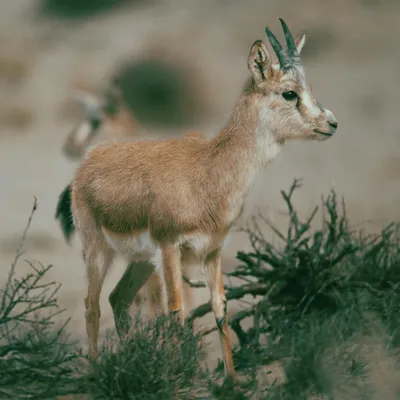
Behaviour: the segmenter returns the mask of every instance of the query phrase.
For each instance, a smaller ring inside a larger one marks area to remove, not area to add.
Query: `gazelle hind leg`
[[[218,328],[224,362],[225,371],[225,375],[231,375],[234,380],[236,380],[232,354],[232,350],[228,334],[227,311],[227,304],[223,282],[222,259],[222,250],[218,249],[206,257],[205,263],[208,285],[210,291],[212,308],[215,315],[216,321]]]
[[[91,251],[85,251],[85,260],[87,268],[88,289],[86,298],[85,299],[85,309],[86,326],[89,348],[89,357],[96,358],[97,356],[98,334],[99,330],[99,322],[101,314],[99,301],[101,291],[105,277],[112,263],[114,256],[114,251],[108,247],[98,248],[94,247]]]
[[[164,295],[162,278],[158,272],[154,272],[148,281],[146,285],[147,294],[148,315],[151,320],[157,315],[157,313],[164,314],[166,310],[165,297]]]
[[[109,297],[109,301],[113,311],[116,328],[118,335],[122,338],[129,331],[130,321],[129,311],[133,301],[141,288],[148,280],[156,267],[151,261],[131,261],[127,267],[123,275],[113,290]]]
[[[109,246],[103,233],[98,229],[98,225],[86,203],[75,196],[74,190],[72,190],[72,197],[71,208],[76,228],[79,233],[82,244],[82,256],[86,265],[87,275],[87,295],[84,300],[85,310],[86,327],[88,340],[88,356],[93,359],[97,357],[98,347],[99,322],[101,314],[99,301],[101,291],[106,275],[112,264],[116,252]]]

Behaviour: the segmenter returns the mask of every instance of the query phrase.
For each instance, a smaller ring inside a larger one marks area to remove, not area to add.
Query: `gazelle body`
[[[281,20],[287,43],[287,50],[283,48],[267,27],[266,32],[278,59],[274,63],[262,40],[254,41],[247,60],[251,78],[239,98],[225,127],[211,140],[197,140],[193,138],[178,138],[154,141],[150,140],[103,144],[91,151],[77,170],[72,185],[72,212],[83,246],[88,275],[88,293],[85,300],[87,329],[90,355],[96,357],[100,314],[99,297],[104,280],[116,254],[124,255],[130,265],[110,296],[118,333],[123,334],[127,328],[123,323],[123,314],[138,291],[154,271],[161,275],[165,284],[169,311],[184,321],[181,268],[192,257],[204,266],[211,298],[211,303],[219,330],[226,374],[235,375],[226,316],[227,306],[223,283],[222,266],[224,243],[231,228],[242,212],[245,199],[257,175],[276,157],[285,141],[291,139],[327,139],[336,131],[337,123],[334,114],[315,100],[306,81],[299,54],[305,42],[304,34],[294,41],[285,23]]]
[[[110,86],[103,96],[97,96],[93,93],[82,91],[76,92],[76,98],[84,110],[84,118],[67,136],[62,148],[63,153],[67,158],[75,160],[82,160],[87,151],[90,146],[100,142],[106,142],[133,138],[139,136],[139,125],[128,108],[125,104],[119,91],[115,86]],[[154,273],[145,284],[143,288],[148,298],[147,304],[150,316],[153,316],[157,310],[161,311],[166,307],[163,303],[162,284],[159,274]],[[192,290],[188,285],[184,285],[185,297],[185,301],[191,305],[193,302]],[[200,140],[206,140],[201,132],[192,131],[188,133],[186,137],[198,138]],[[143,290],[141,289],[137,294],[135,298],[135,302],[138,307],[143,302]],[[75,226],[71,226],[72,221],[67,222],[67,230],[72,228],[72,232],[64,232],[65,235],[70,236],[73,232]],[[68,204],[65,204],[69,216],[70,199],[67,195]],[[58,214],[56,218],[61,218]]]

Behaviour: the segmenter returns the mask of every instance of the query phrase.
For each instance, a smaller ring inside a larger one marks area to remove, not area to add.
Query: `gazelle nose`
[[[326,123],[328,124],[332,131],[332,133],[337,130],[338,126],[338,121],[334,113],[328,109],[325,109],[324,115]]]
[[[328,121],[328,123],[330,126],[331,127],[336,130],[338,126],[338,122],[335,118],[335,120]]]

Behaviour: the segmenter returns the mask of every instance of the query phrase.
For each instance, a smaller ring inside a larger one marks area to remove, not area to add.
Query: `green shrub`
[[[74,342],[70,342],[65,330],[68,320],[60,324],[56,324],[55,317],[64,311],[58,306],[56,294],[61,286],[55,282],[46,282],[45,276],[52,266],[44,266],[37,262],[27,261],[30,267],[30,271],[17,279],[16,272],[18,262],[22,254],[22,247],[37,205],[36,200],[26,228],[16,252],[16,256],[12,264],[8,278],[0,291],[0,399],[54,399],[54,396],[79,391],[80,379],[78,369],[78,362],[81,354]]]
[[[120,342],[110,335],[101,349],[101,355],[97,363],[93,363],[91,371],[88,376],[88,385],[90,393],[94,399],[132,399],[136,400],[153,399],[176,399],[192,399],[195,392],[201,380],[202,372],[199,361],[199,338],[190,329],[182,327],[177,323],[160,316],[152,322],[148,323],[138,317],[134,319],[134,327],[128,337]]]
[[[301,219],[293,203],[293,195],[300,186],[300,182],[295,180],[289,190],[281,192],[288,209],[288,227],[283,233],[261,216],[247,232],[253,249],[248,252],[238,252],[237,257],[241,264],[226,276],[238,278],[244,283],[234,286],[226,285],[226,294],[228,301],[241,299],[248,294],[257,298],[253,303],[245,302],[238,313],[233,313],[229,322],[239,341],[239,346],[235,349],[234,358],[237,369],[243,371],[275,361],[281,362],[285,372],[285,384],[274,385],[265,392],[265,399],[307,399],[312,395],[331,396],[340,389],[349,398],[364,398],[377,383],[370,381],[369,371],[372,367],[364,368],[363,343],[370,340],[381,341],[389,352],[383,356],[399,365],[399,322],[400,298],[399,291],[400,257],[399,226],[391,223],[378,234],[370,235],[361,230],[352,229],[346,214],[344,201],[339,202],[333,190],[322,203],[322,223],[318,224],[314,221],[319,209],[315,208],[308,218]],[[266,241],[260,228],[262,222],[267,224],[281,241],[277,244]],[[206,303],[193,310],[189,320],[199,318],[212,310],[210,304]],[[252,316],[252,322],[247,330],[242,327],[242,320]],[[352,352],[350,365],[338,362]],[[362,374],[363,385],[353,379]],[[378,334],[374,327],[377,323],[382,324]],[[326,356],[336,348],[335,356]],[[220,362],[218,370],[223,369]]]

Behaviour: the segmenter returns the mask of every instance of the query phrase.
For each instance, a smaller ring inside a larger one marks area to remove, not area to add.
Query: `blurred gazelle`
[[[122,254],[130,263],[110,297],[118,332],[122,335],[127,327],[121,323],[122,312],[127,306],[126,299],[134,296],[155,270],[162,275],[165,284],[169,312],[175,314],[183,324],[181,264],[185,264],[187,255],[193,256],[204,265],[211,298],[211,303],[219,330],[226,374],[235,375],[230,342],[228,337],[227,304],[223,286],[222,259],[225,240],[233,224],[242,213],[245,199],[257,175],[275,158],[286,141],[292,139],[311,139],[322,141],[332,136],[337,128],[337,121],[333,113],[321,105],[311,93],[299,55],[305,42],[304,33],[295,41],[285,23],[281,20],[288,48],[283,48],[271,31],[266,27],[267,36],[278,58],[274,62],[263,41],[257,40],[253,43],[248,58],[248,66],[251,76],[224,128],[211,140],[195,140],[188,138],[176,138],[165,140],[145,140],[100,145],[90,152],[76,172],[72,185],[72,212],[83,246],[88,275],[88,292],[85,300],[89,355],[96,358],[100,314],[99,297],[104,280],[116,254]]]
[[[140,127],[122,98],[122,94],[115,83],[111,83],[104,92],[100,95],[87,91],[81,90],[75,92],[75,98],[84,110],[84,117],[76,127],[69,132],[61,150],[66,157],[73,160],[82,160],[89,147],[98,143],[138,137]],[[60,220],[62,230],[68,242],[75,229],[72,218],[70,199],[71,186],[69,185],[63,192],[57,208],[56,218]],[[153,316],[157,310],[163,310],[164,306],[162,291],[162,282],[158,273],[153,273],[149,280],[144,284],[147,293],[149,314]],[[185,299],[188,303],[193,304],[192,290],[189,286],[185,285]],[[205,136],[200,132],[189,132],[186,137],[196,137],[203,140]],[[141,289],[134,298],[137,306],[143,301]]]
[[[122,99],[122,95],[116,85],[112,82],[100,96],[83,90],[79,90],[75,92],[75,98],[82,107],[84,111],[84,117],[76,127],[70,131],[62,147],[63,153],[67,158],[78,160],[82,159],[90,145],[103,141],[109,141],[112,139],[122,139],[137,136],[139,133],[139,126],[136,120]]]

